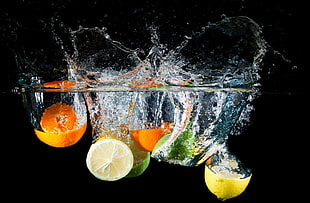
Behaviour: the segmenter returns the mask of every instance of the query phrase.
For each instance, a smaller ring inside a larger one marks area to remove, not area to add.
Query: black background
[[[1,88],[0,99],[2,120],[0,124],[1,128],[1,195],[13,198],[52,200],[78,198],[86,196],[90,198],[98,197],[107,202],[111,195],[117,199],[124,199],[141,202],[171,200],[218,202],[204,184],[204,165],[192,168],[170,165],[152,160],[149,168],[142,176],[131,179],[124,179],[114,182],[106,182],[98,180],[89,173],[85,163],[86,154],[91,143],[91,131],[90,126],[82,139],[74,146],[62,149],[52,148],[40,142],[36,137],[25,113],[19,96],[9,93],[16,80],[16,68],[14,58],[7,46],[8,42],[16,37],[14,30],[17,23],[20,27],[33,30],[38,29],[40,22],[49,20],[54,15],[73,29],[77,29],[79,25],[86,27],[107,27],[111,37],[133,48],[139,47],[148,50],[150,43],[148,26],[153,24],[158,27],[162,43],[173,47],[181,41],[183,36],[212,22],[220,20],[224,14],[228,16],[244,15],[250,17],[262,27],[264,37],[269,44],[292,62],[279,69],[265,82],[263,94],[254,101],[255,110],[251,118],[252,123],[241,136],[230,136],[229,142],[231,150],[253,171],[253,177],[244,194],[228,202],[254,202],[260,200],[273,201],[305,199],[308,175],[307,142],[309,133],[305,130],[308,123],[308,103],[306,99],[306,89],[308,61],[308,34],[307,5],[297,1],[245,1],[233,0],[199,1],[108,1],[28,1],[1,1],[1,40]],[[24,196],[9,195],[9,191],[25,191]]]

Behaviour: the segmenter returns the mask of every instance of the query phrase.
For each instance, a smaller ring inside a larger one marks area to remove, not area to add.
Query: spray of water
[[[53,18],[51,23],[52,31],[51,37],[60,56],[55,56],[54,61],[48,58],[52,55],[44,49],[28,54],[24,52],[20,55],[16,54],[17,61],[21,70],[20,84],[27,88],[43,89],[41,83],[54,80],[65,79],[77,82],[76,90],[83,92],[87,103],[93,129],[94,140],[103,133],[110,131],[114,131],[120,139],[125,140],[124,132],[158,126],[165,122],[174,123],[173,130],[165,142],[154,151],[152,156],[158,160],[182,165],[191,166],[200,164],[213,154],[219,151],[225,151],[228,134],[239,134],[249,120],[250,112],[254,109],[250,102],[258,95],[261,77],[261,65],[268,50],[268,45],[263,38],[260,27],[251,19],[242,16],[238,17],[225,18],[218,22],[208,24],[184,39],[179,45],[172,49],[162,44],[156,26],[149,26],[151,46],[148,50],[126,47],[121,42],[113,40],[108,33],[106,28],[85,28],[81,27],[77,30],[72,30]],[[148,53],[145,57],[141,57],[143,53]],[[52,70],[58,70],[51,75]]]

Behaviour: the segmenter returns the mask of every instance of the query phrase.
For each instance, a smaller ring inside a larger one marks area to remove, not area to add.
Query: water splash
[[[151,35],[152,47],[144,60],[139,57],[139,48],[133,49],[125,47],[122,43],[112,40],[105,28],[81,28],[78,30],[69,32],[72,43],[71,50],[61,47],[64,51],[69,73],[68,78],[79,82],[86,83],[87,87],[112,86],[133,87],[148,81],[151,79],[155,86],[170,86],[172,85],[214,87],[225,88],[250,88],[259,84],[259,78],[260,65],[267,49],[266,44],[261,35],[261,31],[258,25],[253,21],[246,17],[236,17],[232,18],[226,18],[219,22],[204,27],[198,32],[187,38],[175,49],[169,50],[160,42],[156,28],[150,27]],[[63,41],[58,36],[57,41]]]
[[[157,28],[153,26],[149,27],[152,45],[148,51],[137,48],[128,48],[120,42],[112,39],[105,28],[85,28],[81,27],[77,30],[72,30],[55,19],[51,22],[52,31],[51,37],[54,41],[53,45],[30,53],[20,52],[24,55],[16,55],[17,61],[21,69],[21,77],[20,84],[27,88],[32,87],[38,91],[43,90],[42,83],[50,81],[67,79],[78,83],[75,90],[84,92],[93,129],[94,140],[103,133],[109,131],[118,132],[116,136],[124,138],[127,131],[159,126],[163,123],[168,122],[174,124],[173,130],[166,142],[155,150],[152,156],[158,160],[188,166],[198,165],[225,146],[229,134],[239,134],[249,119],[250,112],[254,109],[251,102],[258,95],[261,77],[261,65],[268,50],[268,46],[262,35],[261,29],[250,17],[240,17],[226,17],[222,20],[205,26],[190,36],[186,36],[177,47],[170,49],[161,42]],[[50,52],[60,55],[50,59]],[[148,53],[144,58],[142,53]]]

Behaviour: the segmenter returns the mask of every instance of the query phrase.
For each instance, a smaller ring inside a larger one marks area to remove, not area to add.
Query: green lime
[[[138,148],[134,143],[134,142],[130,140],[130,148],[133,154],[134,160],[133,166],[131,170],[127,175],[126,177],[128,178],[140,176],[148,167],[150,162],[150,152],[144,151]]]
[[[132,168],[128,175],[125,177],[130,178],[139,176],[148,168],[150,161],[150,152],[147,152],[147,158],[146,158],[140,163]]]
[[[171,163],[175,163],[183,165],[190,165],[194,157],[194,143],[196,139],[193,135],[192,129],[192,125],[193,124],[189,123],[184,131],[174,139],[171,139],[172,134],[170,134],[166,135],[159,140],[154,149],[152,155],[153,158],[160,160],[166,161]]]

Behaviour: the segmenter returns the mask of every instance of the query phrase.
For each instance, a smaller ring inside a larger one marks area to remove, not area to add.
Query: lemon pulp
[[[133,166],[133,155],[129,146],[121,141],[115,139],[108,138],[104,139],[99,139],[96,143],[92,144],[87,154],[86,163],[89,170],[94,176],[101,180],[112,181],[118,180],[124,177],[129,173]]]

